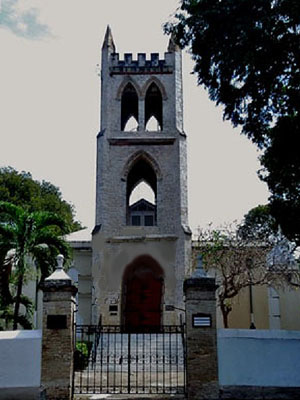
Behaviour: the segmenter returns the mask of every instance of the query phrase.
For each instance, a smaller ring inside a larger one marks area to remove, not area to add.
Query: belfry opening
[[[123,278],[122,289],[122,323],[126,331],[158,331],[162,323],[162,301],[164,282],[164,276],[163,271],[159,264],[150,256],[145,255],[136,258],[133,262],[126,267]]]
[[[149,87],[146,93],[145,102],[145,130],[154,131],[161,131],[163,128],[163,115],[162,96],[161,92],[156,83],[152,82]]]
[[[157,177],[150,163],[144,158],[140,157],[133,165],[128,174],[127,179],[126,209],[127,211],[127,225],[142,226],[152,226],[156,225],[156,205],[157,183]],[[137,193],[135,193],[137,189],[141,190]]]
[[[133,122],[135,122],[138,126],[138,96],[136,91],[133,85],[129,82],[125,87],[122,94],[121,101],[121,131],[132,130],[137,130],[130,127],[134,125]]]

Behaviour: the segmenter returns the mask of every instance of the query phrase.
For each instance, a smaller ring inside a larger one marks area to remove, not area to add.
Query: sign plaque
[[[47,329],[66,329],[67,327],[67,316],[65,315],[48,315],[47,318]]]
[[[193,314],[192,317],[192,323],[193,327],[199,328],[206,327],[211,327],[212,323],[211,315],[209,314],[199,313],[197,314]]]

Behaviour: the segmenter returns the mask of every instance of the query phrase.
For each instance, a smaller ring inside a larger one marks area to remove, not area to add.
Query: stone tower
[[[96,223],[92,236],[93,259],[93,322],[97,323],[123,325],[129,329],[179,323],[179,313],[183,306],[183,280],[189,263],[191,234],[188,225],[186,137],[183,128],[182,79],[181,52],[171,39],[163,60],[154,52],[149,60],[144,53],[139,53],[136,60],[130,53],[125,53],[122,61],[116,50],[111,31],[108,26],[102,49],[101,80],[101,129],[97,139]]]

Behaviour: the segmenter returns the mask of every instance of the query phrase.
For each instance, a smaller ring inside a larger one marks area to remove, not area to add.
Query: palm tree
[[[15,297],[11,296],[10,302],[14,304],[13,317],[13,329],[17,330],[18,322],[24,324],[24,316],[19,315],[20,305],[22,304],[29,309],[30,305],[27,298],[22,295],[23,284],[26,279],[26,275],[32,262],[40,269],[42,280],[51,272],[51,268],[55,265],[55,256],[59,253],[63,253],[67,258],[69,254],[69,247],[62,236],[70,231],[69,227],[62,218],[53,213],[40,211],[36,212],[30,212],[23,208],[7,202],[0,202],[0,261],[2,269],[2,279],[9,275],[14,277],[14,281],[16,288]],[[10,250],[11,263],[7,261],[7,255]],[[13,272],[9,273],[8,268],[12,266]],[[2,290],[4,286],[2,283]]]

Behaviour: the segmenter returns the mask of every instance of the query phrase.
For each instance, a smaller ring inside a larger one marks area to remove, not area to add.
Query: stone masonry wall
[[[218,399],[219,395],[218,376],[217,350],[216,331],[216,309],[215,292],[216,288],[214,279],[210,278],[190,278],[185,281],[184,285],[184,289],[186,297],[186,315],[187,367],[187,388],[188,400],[209,399]],[[208,315],[211,321],[211,326],[194,326],[193,319],[198,314]]]
[[[43,330],[42,353],[42,376],[41,380],[43,386],[46,390],[47,396],[47,400],[70,400],[73,365],[73,309],[74,305],[72,299],[72,293],[69,291],[44,291],[44,295],[43,302],[44,306],[43,311]],[[66,315],[66,329],[49,329],[47,326],[47,319],[48,315],[56,316]]]

